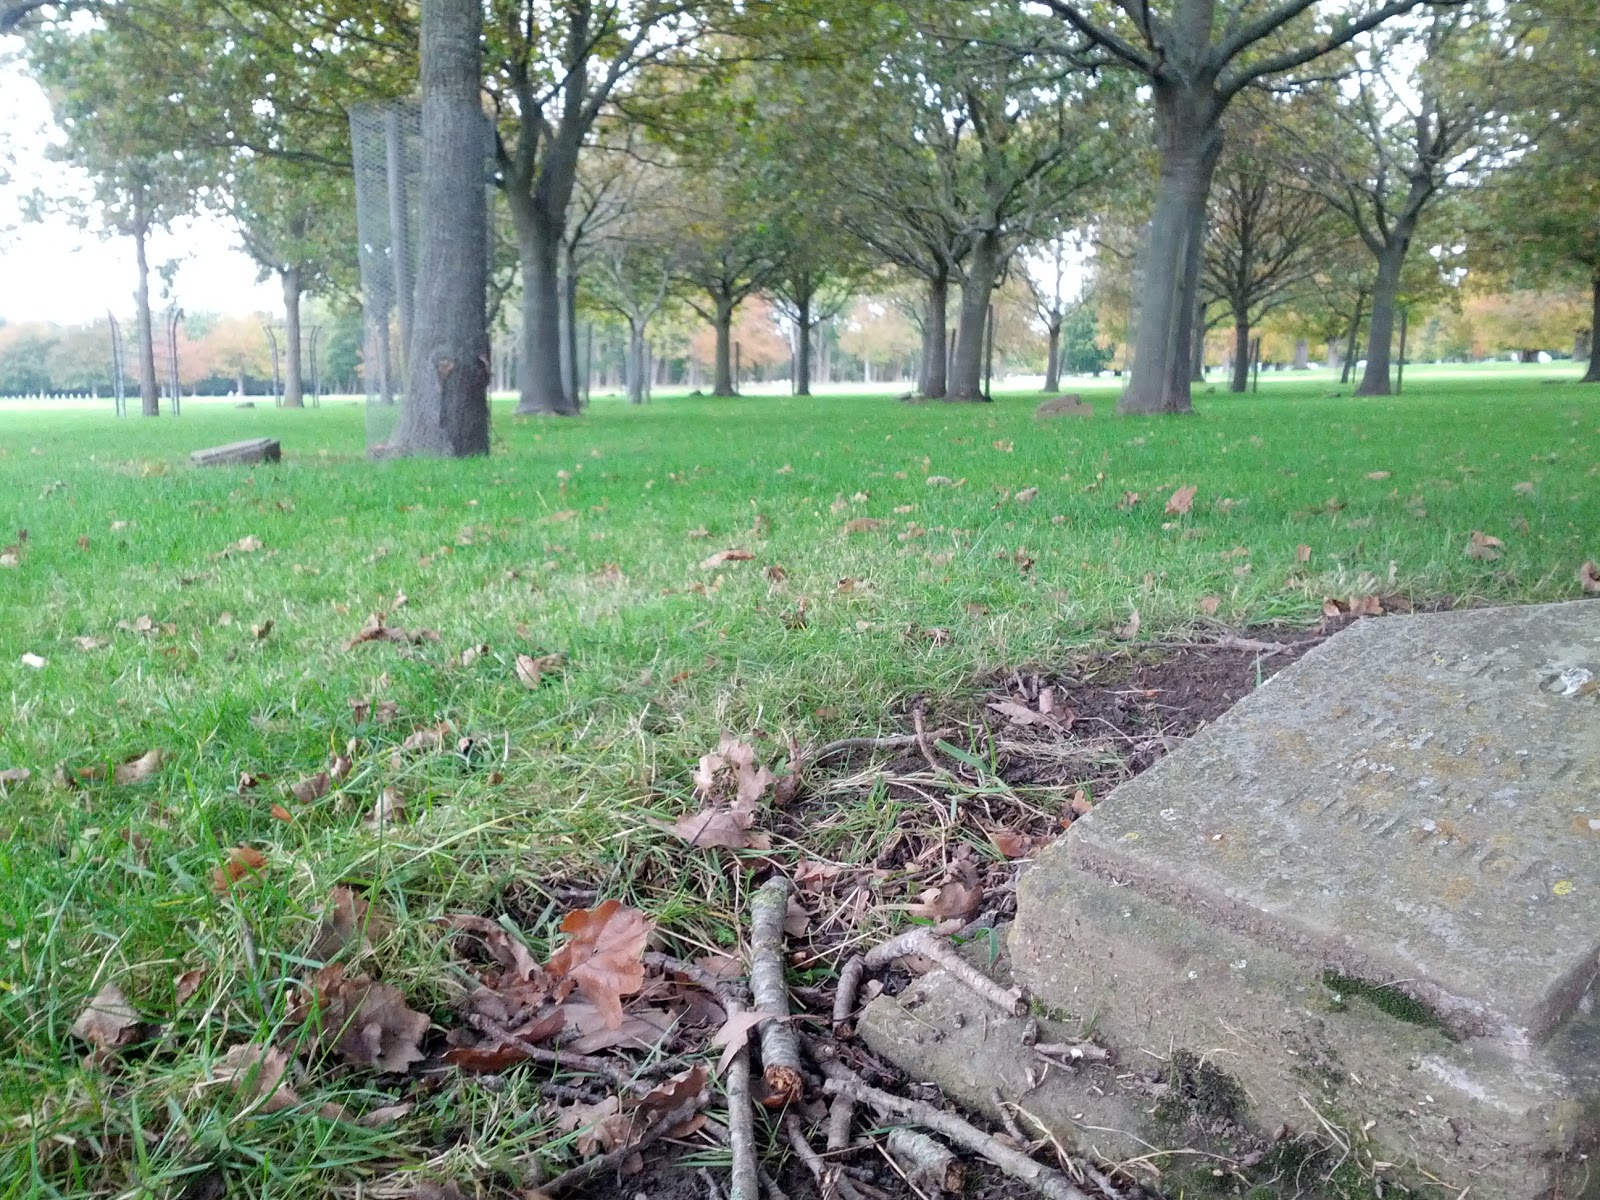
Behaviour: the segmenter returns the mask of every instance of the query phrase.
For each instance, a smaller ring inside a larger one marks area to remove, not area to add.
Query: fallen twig
[[[1036,1043],[1032,1048],[1036,1054],[1050,1058],[1064,1058],[1076,1061],[1107,1061],[1111,1055],[1107,1049],[1090,1041],[1081,1040],[1059,1043]]]
[[[636,1086],[635,1074],[620,1069],[610,1060],[536,1045],[518,1036],[486,1017],[471,1013],[466,1019],[474,1028],[506,1045],[513,1047],[530,1060],[572,1070],[576,1072],[598,1075],[607,1079],[620,1089],[629,1090]]]
[[[823,1196],[836,1196],[843,1200],[861,1200],[861,1193],[848,1178],[836,1167],[830,1168],[809,1144],[798,1116],[792,1112],[785,1114],[782,1125],[788,1143],[813,1176]]]
[[[881,750],[901,748],[918,745],[923,735],[915,734],[877,737],[857,737],[843,738],[826,744],[803,759],[805,765],[812,765],[836,754],[859,749]],[[934,738],[945,737],[957,731],[953,727],[938,730],[928,736]]]
[[[866,1103],[883,1113],[894,1115],[937,1133],[958,1145],[985,1158],[1006,1174],[1027,1184],[1049,1200],[1089,1200],[1087,1194],[1073,1184],[1060,1172],[1041,1164],[1019,1151],[1011,1149],[958,1116],[923,1102],[900,1097],[867,1085],[858,1078],[841,1078],[835,1072],[848,1070],[835,1063],[836,1071],[830,1071],[825,1087],[830,1093],[851,1095],[858,1103]]]
[[[912,710],[913,722],[916,742],[924,758],[936,776],[944,773],[933,755],[929,738],[924,727],[922,713],[920,706],[914,706]]]
[[[755,1140],[753,1111],[751,1097],[749,1051],[746,1043],[730,1062],[725,1081],[728,1110],[729,1145],[732,1158],[730,1200],[757,1200],[757,1188],[759,1156]],[[734,1015],[738,1008],[729,1008],[729,1016]]]
[[[769,1094],[764,1102],[769,1107],[782,1107],[801,1098],[805,1080],[801,1072],[797,1034],[786,1018],[791,1010],[784,975],[785,922],[791,890],[788,879],[777,875],[757,890],[751,905],[750,980],[755,1007],[779,1017],[765,1021],[758,1027],[764,1080]]]
[[[600,1156],[579,1164],[539,1186],[539,1191],[548,1196],[554,1197],[604,1172],[618,1168],[632,1155],[650,1145],[664,1134],[689,1120],[698,1109],[698,1096],[683,1103],[652,1124],[638,1137]]]
[[[865,959],[860,955],[854,955],[846,963],[841,972],[834,999],[832,1014],[833,1031],[837,1035],[850,1019],[855,1009],[857,996],[865,971]]]
[[[737,982],[723,978],[692,963],[661,952],[647,951],[642,958],[647,966],[680,974],[714,994],[725,1008],[742,1003],[743,986]]]
[[[1004,988],[962,959],[948,943],[937,937],[926,927],[915,929],[884,942],[866,954],[864,960],[867,969],[877,970],[896,959],[914,954],[931,959],[958,981],[1009,1016],[1024,1016],[1027,1011],[1027,1003],[1020,988]]]

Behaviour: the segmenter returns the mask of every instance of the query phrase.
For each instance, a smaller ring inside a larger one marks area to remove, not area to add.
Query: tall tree
[[[143,415],[159,416],[160,386],[156,376],[148,251],[150,236],[193,208],[198,179],[195,161],[170,139],[170,100],[147,86],[149,64],[136,40],[109,15],[87,31],[65,23],[41,27],[27,38],[27,53],[34,71],[49,97],[64,138],[50,152],[86,172],[93,185],[92,212],[59,197],[48,200],[86,223],[95,215],[104,231],[132,239],[136,266],[136,329],[134,342]],[[196,62],[170,64],[178,73],[201,66]]]
[[[1061,340],[1064,321],[1082,304],[1081,289],[1075,278],[1074,259],[1081,248],[1071,233],[1063,232],[1050,239],[1038,254],[1027,260],[1025,280],[1033,299],[1036,312],[1045,329],[1047,344],[1044,391],[1052,394],[1058,391],[1062,364]]]
[[[1495,129],[1490,117],[1497,105],[1506,45],[1499,19],[1473,6],[1430,12],[1418,47],[1398,35],[1376,38],[1366,51],[1353,88],[1323,86],[1333,118],[1326,140],[1312,149],[1311,180],[1329,203],[1347,218],[1377,263],[1370,293],[1366,365],[1356,395],[1390,395],[1392,346],[1403,273],[1424,212],[1451,187],[1466,184],[1494,145]]]
[[[1237,394],[1248,390],[1251,331],[1268,313],[1289,303],[1312,276],[1341,232],[1326,205],[1298,184],[1271,143],[1273,124],[1266,113],[1246,111],[1249,118],[1230,131],[1211,194],[1209,229],[1202,269],[1202,301],[1219,300],[1226,304],[1234,327],[1233,371],[1229,389]]]
[[[488,26],[490,75],[488,91],[497,117],[497,154],[503,187],[517,235],[523,288],[520,413],[570,414],[577,411],[577,402],[562,378],[562,250],[581,156],[595,126],[622,86],[648,67],[668,60],[701,33],[699,15],[704,6],[694,0],[568,0],[552,5],[537,0],[494,0]]]
[[[406,399],[389,450],[396,455],[468,456],[489,453],[489,346],[486,306],[489,235],[484,177],[490,134],[483,115],[480,37],[484,21],[478,0],[423,0],[421,12],[421,77],[423,133],[421,250]]]
[[[1148,82],[1152,94],[1159,165],[1156,204],[1141,256],[1143,274],[1131,377],[1117,408],[1124,413],[1184,412],[1190,410],[1191,347],[1208,195],[1223,145],[1223,116],[1242,91],[1257,81],[1295,71],[1428,0],[1350,0],[1329,20],[1318,20],[1318,0],[1277,0],[1264,6],[1244,0],[1041,0],[1084,43],[1077,53],[1136,72]]]

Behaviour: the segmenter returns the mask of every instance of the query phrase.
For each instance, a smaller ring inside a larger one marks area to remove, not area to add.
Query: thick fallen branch
[[[555,1197],[605,1172],[620,1167],[629,1157],[645,1148],[669,1131],[683,1124],[695,1115],[699,1105],[697,1097],[684,1102],[648,1127],[639,1137],[619,1146],[605,1154],[582,1163],[560,1174],[539,1186],[538,1190],[546,1196]]]
[[[1009,1016],[1024,1016],[1029,1008],[1020,988],[1004,988],[965,961],[950,945],[924,927],[915,929],[884,942],[867,953],[864,960],[867,969],[878,970],[897,959],[910,955],[919,955],[934,961],[959,982]]]
[[[834,999],[832,1014],[833,1030],[836,1036],[849,1021],[855,1010],[857,996],[865,971],[865,959],[860,955],[854,955],[846,963],[841,972]]]
[[[784,976],[785,925],[790,893],[789,880],[778,875],[759,888],[751,904],[750,981],[755,1008],[786,1018],[790,1012],[789,996]],[[763,1102],[769,1107],[779,1108],[800,1099],[804,1089],[796,1031],[786,1019],[771,1019],[758,1026],[764,1079],[769,1094]]]
[[[841,1094],[835,1096],[830,1105],[826,1147],[829,1152],[836,1152],[850,1148],[854,1111],[854,1102],[847,1096]]]
[[[868,1086],[858,1078],[843,1078],[838,1073],[848,1071],[839,1064],[835,1064],[824,1087],[831,1093],[849,1095],[859,1103],[869,1104],[881,1113],[893,1115],[939,1134],[954,1143],[985,1158],[1009,1176],[1027,1184],[1049,1200],[1091,1200],[1060,1172],[1039,1163],[1025,1154],[1006,1146],[961,1118],[924,1102],[908,1099]]]
[[[890,1130],[886,1140],[887,1151],[904,1172],[909,1183],[919,1191],[937,1193],[962,1191],[965,1179],[965,1167],[952,1151],[927,1135],[905,1127]]]

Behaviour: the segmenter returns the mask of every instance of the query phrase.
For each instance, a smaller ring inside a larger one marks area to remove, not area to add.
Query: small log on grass
[[[191,463],[196,466],[247,465],[270,461],[275,462],[281,460],[281,447],[278,440],[270,438],[255,438],[191,452]]]
[[[887,1150],[906,1175],[908,1181],[914,1188],[926,1193],[961,1192],[964,1186],[965,1168],[952,1151],[927,1135],[902,1126],[890,1131],[886,1140]]]
[[[769,1094],[763,1103],[777,1109],[800,1099],[805,1081],[801,1072],[797,1033],[787,1019],[790,1012],[789,996],[784,976],[785,925],[791,888],[787,879],[779,876],[768,881],[757,892],[751,903],[750,981],[755,1008],[776,1015],[759,1026],[763,1077]]]

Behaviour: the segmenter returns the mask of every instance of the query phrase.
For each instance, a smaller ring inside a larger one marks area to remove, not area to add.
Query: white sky
[[[40,223],[23,223],[20,203],[38,187],[56,195],[86,193],[87,178],[45,158],[55,130],[47,99],[19,62],[0,59],[0,318],[9,322],[46,321],[75,324],[94,320],[111,308],[120,314],[131,312],[136,278],[133,244],[127,237],[102,238],[95,228],[81,229],[59,215]],[[231,230],[216,218],[204,217],[177,224],[172,232],[153,236],[148,250],[153,304],[166,304],[156,266],[174,257],[182,261],[175,278],[175,299],[186,311],[242,315],[277,308],[281,297],[274,282],[257,283],[254,263],[236,248]],[[16,39],[0,38],[0,55],[16,48]]]

